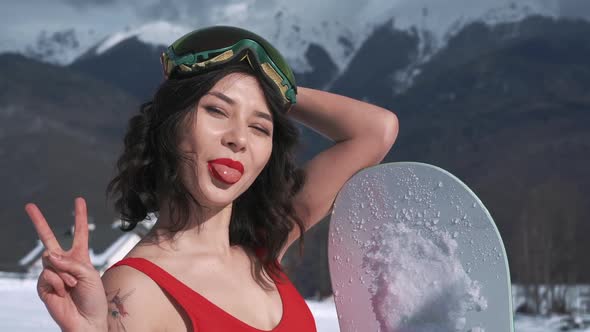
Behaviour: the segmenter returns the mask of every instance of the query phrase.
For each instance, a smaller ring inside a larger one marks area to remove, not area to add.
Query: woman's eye
[[[224,116],[226,116],[226,114],[222,111],[214,107],[204,107],[207,112]],[[255,126],[251,126],[251,128],[253,128],[258,131],[268,136],[270,136],[270,132],[266,129],[262,127]]]
[[[206,110],[210,113],[217,113],[215,114],[225,115],[225,113],[224,113],[218,109],[217,108],[209,107],[205,107]]]
[[[265,134],[270,136],[270,135],[269,131],[263,128],[255,126],[251,127]]]

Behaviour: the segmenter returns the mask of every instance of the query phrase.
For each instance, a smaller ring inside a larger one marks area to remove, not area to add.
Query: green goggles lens
[[[179,75],[188,74],[195,74],[215,66],[239,59],[239,61],[247,60],[251,68],[260,68],[263,74],[273,82],[281,93],[286,104],[295,104],[297,90],[293,72],[278,51],[271,45],[258,36],[254,35],[258,41],[249,38],[245,38],[235,41],[230,39],[236,39],[236,34],[220,33],[211,37],[211,31],[216,32],[215,28],[209,28],[207,42],[208,49],[204,50],[202,39],[194,35],[204,31],[200,30],[184,36],[172,44],[162,55],[161,60],[165,76],[169,78]],[[244,35],[245,30],[234,28],[241,32],[237,37],[249,37]]]

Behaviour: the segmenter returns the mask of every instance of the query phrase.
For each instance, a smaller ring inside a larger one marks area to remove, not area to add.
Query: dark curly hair
[[[290,231],[297,225],[300,231],[299,254],[303,251],[304,223],[293,208],[293,197],[301,189],[305,176],[303,170],[295,166],[295,154],[299,133],[294,124],[286,116],[282,97],[264,75],[240,61],[192,77],[166,80],[161,84],[151,101],[141,105],[139,113],[130,119],[124,141],[124,150],[117,162],[118,173],[109,183],[106,192],[108,199],[116,196],[115,208],[124,223],[120,228],[126,232],[134,229],[138,223],[148,218],[148,213],[159,211],[161,204],[166,201],[171,212],[171,221],[166,231],[172,234],[187,227],[192,202],[197,209],[201,206],[186,187],[181,177],[180,166],[182,162],[191,162],[178,148],[182,126],[187,116],[192,116],[198,102],[217,82],[230,73],[243,73],[256,77],[264,93],[267,104],[272,114],[274,130],[271,156],[261,173],[247,190],[234,201],[229,229],[230,245],[240,245],[251,258],[255,280],[265,288],[270,285],[262,278],[262,266],[271,275],[280,279],[279,266],[275,263]]]

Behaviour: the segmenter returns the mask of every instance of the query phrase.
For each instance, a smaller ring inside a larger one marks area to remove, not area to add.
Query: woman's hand
[[[52,317],[63,331],[107,331],[107,303],[104,288],[99,273],[94,268],[90,260],[88,249],[88,228],[86,203],[83,198],[76,198],[75,203],[75,228],[73,244],[70,250],[64,251],[59,244],[47,222],[41,212],[35,204],[30,203],[25,206],[25,210],[33,222],[39,237],[46,249],[42,256],[43,270],[38,281],[37,288],[38,294]]]

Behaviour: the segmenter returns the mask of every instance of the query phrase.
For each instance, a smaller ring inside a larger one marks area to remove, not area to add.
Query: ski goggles
[[[221,39],[227,39],[244,37],[244,34],[233,33],[235,31],[244,32],[259,39],[243,38],[238,40],[229,46],[203,50],[203,44],[220,44],[219,38],[209,38],[210,42],[203,42],[204,38],[200,30],[188,34],[175,41],[161,56],[161,61],[165,77],[170,78],[201,73],[208,69],[239,59],[239,61],[247,61],[252,68],[260,68],[262,73],[272,81],[283,97],[285,104],[296,104],[297,89],[293,72],[279,52],[269,43],[260,37],[245,30],[228,27],[232,33],[226,33]]]

